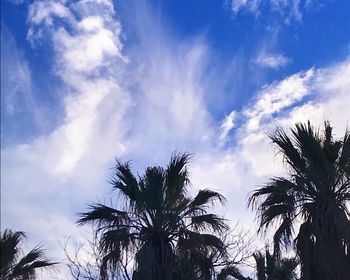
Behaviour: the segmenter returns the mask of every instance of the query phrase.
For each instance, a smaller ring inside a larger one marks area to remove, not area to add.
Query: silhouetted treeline
[[[194,196],[190,195],[190,179],[188,166],[191,156],[185,153],[174,153],[166,167],[148,167],[142,175],[135,175],[128,164],[117,161],[111,188],[118,193],[118,199],[109,205],[98,203],[91,204],[87,210],[79,215],[78,225],[92,225],[95,235],[89,242],[93,263],[82,261],[79,257],[80,246],[73,255],[64,247],[67,258],[67,265],[73,279],[94,279],[109,280],[116,279],[139,280],[143,279],[166,280],[194,280],[229,279],[286,280],[290,279],[313,280],[350,280],[350,214],[349,210],[350,196],[350,134],[348,130],[342,139],[334,139],[331,125],[327,121],[323,130],[318,130],[309,123],[304,124],[298,123],[289,133],[279,128],[269,137],[282,155],[288,176],[271,178],[269,182],[249,195],[248,204],[257,214],[259,230],[256,234],[264,233],[267,228],[275,232],[271,240],[266,240],[267,247],[259,252],[252,248],[253,239],[236,227],[231,229],[227,220],[213,212],[213,206],[225,203],[225,198],[219,193],[209,189],[199,190]],[[24,233],[5,230],[1,236],[1,279],[35,279],[35,269],[50,267],[54,263],[45,258],[41,249],[37,247],[20,259],[19,244]],[[244,265],[252,267],[255,271],[248,276]]]

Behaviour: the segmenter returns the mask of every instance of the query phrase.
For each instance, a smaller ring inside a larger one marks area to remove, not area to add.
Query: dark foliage
[[[0,280],[32,280],[36,279],[36,273],[37,269],[47,268],[55,264],[55,263],[45,257],[44,252],[41,247],[37,247],[31,250],[30,252],[23,256],[20,244],[25,236],[24,232],[15,231],[17,232],[7,229],[1,234],[0,245]]]
[[[115,178],[112,182],[112,187],[124,198],[124,203],[115,208],[100,204],[91,205],[89,211],[81,214],[78,223],[82,225],[87,223],[97,225],[100,236],[100,248],[104,256],[101,271],[101,279],[106,279],[108,269],[115,269],[119,267],[126,256],[134,255],[135,265],[132,279],[209,279],[213,273],[213,257],[219,255],[225,258],[226,250],[225,244],[214,234],[221,234],[229,229],[223,219],[207,211],[217,201],[223,203],[225,200],[223,196],[216,192],[208,190],[200,190],[193,199],[189,194],[188,189],[190,182],[187,167],[190,158],[189,154],[176,154],[171,159],[167,167],[148,167],[143,176],[136,177],[132,172],[129,165],[117,162]]]
[[[249,204],[257,207],[261,229],[267,228],[276,225],[277,229],[274,236],[274,254],[278,259],[282,247],[288,247],[292,242],[294,226],[301,223],[295,242],[301,265],[302,279],[307,280],[321,279],[340,280],[350,279],[350,254],[349,250],[350,240],[349,202],[350,198],[350,132],[346,131],[344,138],[337,140],[333,139],[332,128],[327,121],[323,133],[317,130],[309,124],[297,124],[295,128],[291,130],[291,136],[287,135],[284,130],[278,129],[275,134],[271,136],[273,143],[278,147],[284,158],[289,174],[288,178],[273,178],[270,183],[254,192],[250,197]]]

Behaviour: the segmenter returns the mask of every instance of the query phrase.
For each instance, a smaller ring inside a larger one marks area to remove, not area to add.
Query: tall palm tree
[[[267,185],[254,191],[249,200],[249,204],[257,208],[261,231],[269,227],[278,226],[274,236],[274,252],[278,258],[282,245],[287,246],[291,244],[294,226],[300,225],[299,231],[296,238],[296,246],[301,264],[302,279],[308,280],[319,279],[344,280],[350,279],[350,223],[349,219],[350,183],[350,132],[346,131],[345,136],[339,140],[333,139],[332,128],[328,122],[325,123],[325,130],[321,132],[308,124],[296,124],[295,128],[291,130],[291,136],[287,135],[283,129],[279,129],[270,137],[281,153],[288,168],[289,176],[273,178]]]
[[[0,280],[29,280],[36,279],[36,271],[42,268],[46,268],[55,264],[50,260],[46,258],[43,251],[41,247],[36,247],[27,254],[21,257],[22,251],[20,247],[20,244],[25,236],[23,232],[8,230],[10,229],[6,229],[1,235],[0,244]]]
[[[100,203],[91,205],[89,211],[81,214],[78,224],[82,225],[87,223],[96,224],[101,235],[100,243],[102,251],[105,255],[101,273],[101,279],[105,279],[107,268],[118,268],[125,257],[134,254],[135,258],[135,266],[132,279],[175,279],[175,275],[180,273],[178,264],[188,255],[198,254],[202,251],[219,250],[224,254],[224,243],[212,233],[220,233],[228,229],[223,219],[214,214],[208,212],[210,206],[217,201],[223,203],[225,199],[219,193],[206,189],[202,190],[193,198],[189,195],[188,188],[190,184],[189,173],[187,167],[190,158],[189,154],[174,154],[166,168],[158,167],[148,167],[143,176],[135,176],[132,172],[128,163],[123,164],[117,160],[115,178],[111,181],[113,190],[117,190],[121,199],[111,207]],[[198,266],[197,274],[201,277],[208,273]]]

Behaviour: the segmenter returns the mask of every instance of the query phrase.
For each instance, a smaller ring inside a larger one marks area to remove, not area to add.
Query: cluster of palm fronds
[[[112,187],[119,195],[119,200],[110,205],[92,204],[87,212],[80,214],[79,225],[91,224],[95,226],[101,260],[99,267],[101,280],[108,280],[111,271],[121,279],[190,280],[232,279],[245,280],[253,279],[243,275],[231,254],[236,248],[227,242],[229,227],[227,221],[210,211],[215,203],[225,203],[225,198],[220,194],[208,189],[199,190],[195,196],[191,196],[189,191],[190,183],[188,168],[190,156],[185,154],[174,154],[166,168],[158,167],[148,167],[142,176],[133,174],[128,163],[117,162]],[[250,255],[255,262],[255,271],[254,278],[260,280],[286,280],[290,279],[313,280],[350,280],[350,213],[349,209],[350,195],[350,133],[347,131],[342,139],[337,140],[333,138],[332,129],[329,123],[325,123],[324,131],[317,130],[308,123],[296,125],[289,136],[284,130],[279,129],[270,137],[281,153],[288,168],[288,176],[272,178],[270,182],[252,193],[248,202],[257,212],[261,232],[271,228],[276,230],[273,236],[273,251],[256,252]],[[38,247],[18,261],[19,253],[16,249],[23,233],[5,231],[1,238],[1,279],[32,279],[35,275],[35,268],[49,266],[51,262],[43,258],[42,252]],[[288,257],[284,256],[284,249],[291,249]]]
[[[9,230],[5,230],[1,236],[0,243],[0,280],[10,280],[14,279],[29,280],[36,279],[36,273],[38,269],[52,266],[54,263],[50,259],[46,258],[43,251],[40,247],[36,247],[26,254],[21,251],[21,244],[20,244],[25,236],[24,232],[16,232]]]
[[[118,209],[100,204],[91,205],[89,212],[81,214],[78,224],[96,223],[101,234],[101,249],[105,255],[101,271],[101,279],[105,279],[107,268],[116,266],[129,254],[135,254],[135,262],[133,274],[133,279],[199,279],[212,274],[212,259],[218,255],[222,258],[226,258],[225,245],[218,236],[229,229],[224,220],[216,215],[208,212],[210,205],[217,201],[224,202],[224,197],[218,193],[210,190],[200,190],[193,199],[188,193],[189,179],[189,174],[186,166],[190,158],[188,154],[178,154],[171,159],[167,168],[156,167],[148,168],[143,176],[137,178],[133,175],[128,164],[117,162],[116,173],[116,179],[112,181],[113,188],[118,191],[120,195],[124,200],[123,207]]]

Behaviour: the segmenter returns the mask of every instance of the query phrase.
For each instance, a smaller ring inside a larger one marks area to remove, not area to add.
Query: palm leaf
[[[25,234],[24,233],[19,231],[15,232],[11,230],[7,229],[6,228],[1,236],[0,243],[0,264],[1,264],[0,268],[1,274],[2,274],[10,268],[17,260],[20,250],[19,245],[25,236]]]
[[[133,174],[131,170],[128,162],[124,164],[117,160],[116,167],[116,178],[112,180],[111,181],[112,186],[114,189],[119,191],[120,193],[125,199],[129,204],[132,207],[136,207],[137,209],[138,204],[138,200],[139,200],[141,196],[139,187],[138,182],[136,178]]]
[[[217,280],[223,280],[232,279],[228,277],[233,277],[233,279],[242,280],[251,280],[251,278],[243,276],[240,271],[236,266],[226,266],[228,267],[224,267],[220,272],[217,277]]]
[[[226,200],[224,196],[214,191],[209,190],[207,189],[203,189],[205,190],[200,190],[196,196],[189,205],[189,210],[193,213],[199,212],[200,213],[204,213],[206,208],[210,205],[208,204],[214,204],[214,202],[218,201],[223,204]]]
[[[224,221],[223,219],[214,214],[203,214],[205,215],[195,216],[191,218],[191,223],[196,230],[198,231],[209,230],[207,229],[212,230],[219,233],[228,230],[228,226]]]
[[[165,187],[166,185],[165,194],[167,203],[172,206],[175,206],[176,201],[178,201],[185,197],[187,193],[186,187],[190,182],[189,178],[189,174],[187,168],[187,166],[191,158],[191,155],[184,153],[174,153],[166,169],[165,174]]]
[[[124,211],[120,211],[102,204],[89,205],[90,211],[83,213],[79,214],[80,218],[77,222],[80,226],[89,223],[96,224],[100,227],[109,226],[118,226],[128,224],[130,221],[129,215]]]
[[[45,257],[44,250],[40,247],[36,247],[27,254],[21,258],[20,257],[21,250],[20,243],[25,236],[23,232],[18,231],[16,232],[8,229],[7,228],[1,236],[0,245],[1,266],[0,269],[0,279],[20,279],[24,280],[29,279],[36,279],[36,270],[38,269],[50,267],[56,264],[49,259]]]

